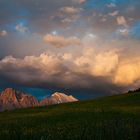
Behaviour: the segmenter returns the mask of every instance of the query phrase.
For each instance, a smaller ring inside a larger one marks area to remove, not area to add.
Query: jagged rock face
[[[11,110],[17,108],[24,108],[37,106],[39,105],[38,100],[34,97],[30,95],[28,95],[24,93],[17,91],[16,91],[11,88],[7,88],[6,90],[1,93],[0,98],[0,110]]]
[[[53,96],[46,98],[40,102],[38,102],[38,100],[33,96],[26,94],[22,92],[17,91],[11,88],[8,88],[4,90],[0,95],[0,112],[4,111],[5,110],[12,110],[18,108],[25,108],[39,106],[44,106],[63,103],[69,102],[73,102],[78,101],[77,99],[72,96],[65,95],[64,93],[59,93],[57,92],[51,95]]]
[[[45,105],[59,104],[62,103],[72,102],[79,101],[77,99],[70,95],[70,96],[67,95],[63,93],[55,92],[57,93],[52,94],[52,96],[50,97],[45,98],[44,100],[40,102],[40,105],[44,106]]]

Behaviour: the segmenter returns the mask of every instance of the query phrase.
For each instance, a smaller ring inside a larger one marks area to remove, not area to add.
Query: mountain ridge
[[[39,103],[42,105],[49,104],[47,105],[57,104],[69,102],[74,102],[79,100],[75,98],[71,95],[69,95],[69,96],[63,93],[57,92],[55,92],[55,93],[51,95],[51,96],[44,99]]]
[[[30,95],[27,93],[20,91],[18,91],[12,88],[6,88],[5,90],[1,92],[0,97],[0,110],[1,112],[5,110],[12,110],[18,108],[24,108],[40,106],[45,106],[50,105],[63,103],[72,102],[78,101],[78,99],[77,99],[71,95],[69,96],[63,93],[56,92],[49,97],[44,98],[43,100],[39,102],[38,99],[31,95]]]

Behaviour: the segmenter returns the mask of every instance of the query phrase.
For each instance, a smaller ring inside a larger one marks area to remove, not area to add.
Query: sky
[[[92,98],[98,96],[110,95],[125,92],[130,89],[134,89],[140,87],[140,58],[139,54],[140,50],[140,0],[50,0],[0,0],[0,88],[2,89],[6,87],[14,87],[22,89],[32,93],[41,98],[55,91],[60,91],[67,92],[79,98]]]

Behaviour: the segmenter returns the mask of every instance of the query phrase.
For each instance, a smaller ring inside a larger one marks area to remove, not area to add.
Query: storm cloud
[[[140,59],[139,55],[140,47],[140,1],[138,0],[92,0],[36,0],[32,1],[26,0],[0,0],[0,80],[0,87],[13,84],[28,87],[40,87],[45,88],[56,89],[87,90],[93,91],[98,94],[97,90],[103,93],[113,93],[126,91],[130,89],[139,87],[140,83]]]
[[[31,86],[42,87],[46,88],[48,87],[66,89],[64,88],[77,89],[88,89],[92,90],[99,89],[105,90],[109,92],[115,92],[118,87],[118,91],[132,87],[137,87],[140,83],[140,70],[139,72],[140,66],[140,58],[138,54],[134,53],[135,51],[131,53],[130,52],[125,49],[118,48],[119,43],[115,42],[110,42],[106,43],[102,42],[101,50],[97,47],[95,42],[95,46],[91,48],[91,42],[84,41],[78,54],[73,52],[55,53],[56,52],[43,53],[38,56],[25,56],[23,59],[11,57],[13,56],[8,56],[4,58],[0,61],[0,75],[11,81],[16,84]],[[133,42],[135,45],[135,49],[140,46],[138,42]],[[123,41],[119,44],[128,45],[130,42],[123,42]],[[113,45],[113,48],[109,48]],[[101,40],[96,40],[100,42]],[[126,56],[126,51],[128,52]]]

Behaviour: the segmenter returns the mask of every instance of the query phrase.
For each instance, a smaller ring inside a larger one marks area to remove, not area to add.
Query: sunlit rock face
[[[53,96],[49,97],[48,97],[43,100],[40,102],[33,96],[27,94],[19,91],[17,91],[11,88],[8,88],[4,90],[0,95],[0,111],[8,110],[12,110],[18,108],[24,108],[40,106],[44,106],[63,103],[69,102],[73,102],[78,101],[77,99],[72,96],[69,96],[63,93],[59,93],[57,92],[51,95]]]
[[[34,107],[39,105],[39,104],[38,100],[34,97],[30,95],[26,94],[22,92],[17,91],[11,88],[8,88],[6,89],[1,93],[0,98],[0,105],[1,110],[11,110],[17,108],[21,108]]]
[[[62,103],[72,102],[79,101],[77,99],[70,95],[70,96],[67,95],[63,93],[55,92],[57,93],[52,94],[52,96],[50,97],[45,98],[45,99],[40,102],[40,105],[44,106],[45,105],[59,104]]]

